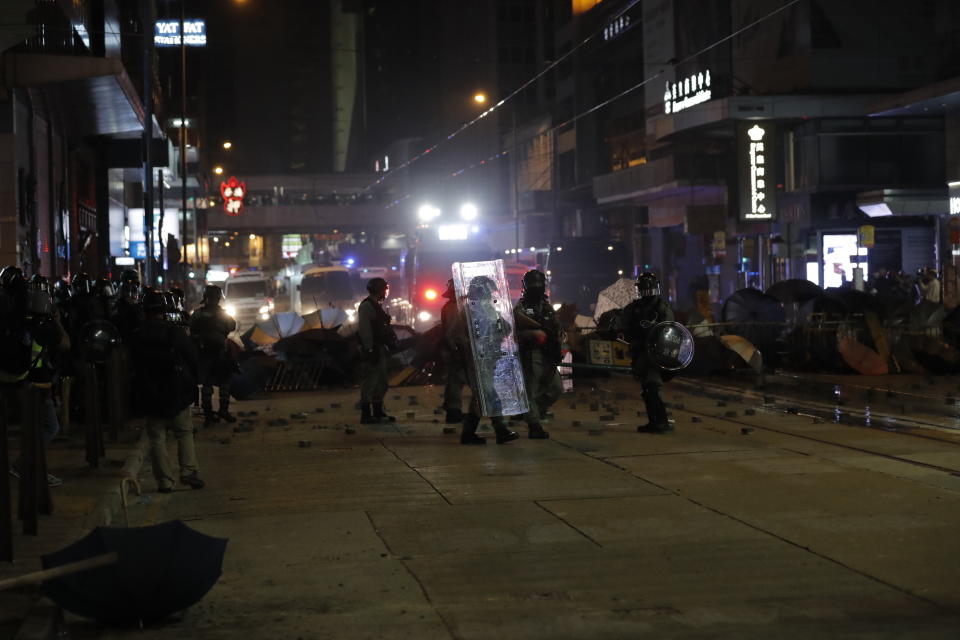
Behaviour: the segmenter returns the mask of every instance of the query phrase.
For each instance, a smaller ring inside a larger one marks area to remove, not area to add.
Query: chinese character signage
[[[952,215],[960,215],[960,181],[953,181],[948,182],[949,214]]]
[[[738,170],[740,177],[740,218],[749,221],[753,220],[762,221],[773,219],[775,210],[774,139],[774,129],[771,124],[749,122],[738,126]]]
[[[669,115],[707,101],[712,98],[711,75],[709,71],[695,74],[676,82],[667,82],[664,97],[664,112]]]
[[[223,200],[223,208],[226,214],[232,216],[239,216],[243,210],[244,204],[244,198],[246,194],[246,183],[238,181],[236,177],[232,177],[227,181],[221,183],[220,189]]]
[[[154,46],[159,47],[177,47],[181,45],[179,20],[159,20],[155,23]],[[201,19],[184,20],[184,45],[189,46],[206,46],[206,32],[205,21]]]

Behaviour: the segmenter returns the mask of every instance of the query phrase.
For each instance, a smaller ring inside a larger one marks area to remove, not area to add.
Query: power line
[[[577,121],[599,110],[617,100],[631,93],[662,76],[665,71],[661,70],[655,74],[609,98],[562,122],[522,140],[517,144],[524,144],[546,134],[552,133]],[[729,34],[681,60],[665,63],[675,67],[690,61],[717,47],[799,2],[801,0],[789,0],[785,4],[763,16]],[[436,148],[441,142],[398,167],[397,171],[409,165],[414,160]],[[450,177],[457,176],[478,166],[480,162],[452,173]],[[498,106],[512,97],[530,83],[529,81],[519,89],[510,94],[506,99],[501,101]],[[408,194],[397,200],[394,204],[413,196]],[[457,133],[480,118],[478,118],[459,129]],[[374,186],[389,176],[385,176],[370,186]],[[595,33],[587,38],[595,37]]]

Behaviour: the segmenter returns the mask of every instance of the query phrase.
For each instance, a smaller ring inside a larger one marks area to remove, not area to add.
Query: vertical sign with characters
[[[742,124],[738,129],[738,159],[740,179],[740,219],[748,221],[765,221],[773,219],[776,203],[774,168],[774,138],[772,125],[764,123],[751,123]]]

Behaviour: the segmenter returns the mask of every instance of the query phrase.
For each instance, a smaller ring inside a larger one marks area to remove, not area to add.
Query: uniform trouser
[[[39,426],[42,442],[46,445],[50,443],[59,431],[59,420],[51,392],[48,388],[42,391],[38,391],[41,395],[39,403],[39,414],[40,422]],[[21,458],[18,458],[13,464],[18,470],[21,466]]]
[[[542,350],[536,349],[522,354],[521,359],[525,385],[529,403],[529,411],[524,415],[528,424],[539,424],[543,416],[552,404],[558,400],[563,391],[562,382],[555,362],[544,354]]]
[[[177,442],[180,478],[199,471],[194,442],[191,412],[189,407],[172,417],[147,417],[145,423],[151,447],[151,456],[154,476],[159,488],[172,488],[175,483],[175,479],[169,463],[166,447],[166,432],[168,428],[174,432]]]
[[[202,408],[205,413],[212,413],[213,392],[214,384],[203,384],[201,387],[201,404]],[[224,413],[229,410],[230,398],[229,384],[225,383],[218,386],[219,392],[219,411]]]
[[[361,373],[362,377],[360,388],[361,393],[360,404],[382,403],[388,389],[387,356],[385,348],[374,363],[366,360],[362,363]]]
[[[660,392],[663,385],[663,376],[659,367],[639,359],[634,361],[633,366],[634,376],[641,382],[642,392],[648,419],[651,424],[663,424],[667,422],[668,418],[666,407],[661,397]]]
[[[459,360],[451,358],[445,358],[445,362],[447,375],[444,391],[444,397],[443,407],[448,411],[458,411],[462,410],[462,391],[467,382],[465,367],[464,363]]]

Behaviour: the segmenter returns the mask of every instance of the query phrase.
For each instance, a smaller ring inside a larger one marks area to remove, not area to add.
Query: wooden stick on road
[[[0,581],[0,591],[30,585],[39,584],[46,581],[118,562],[119,557],[117,552],[110,552],[105,554],[66,564],[50,569],[33,572],[14,578]]]

